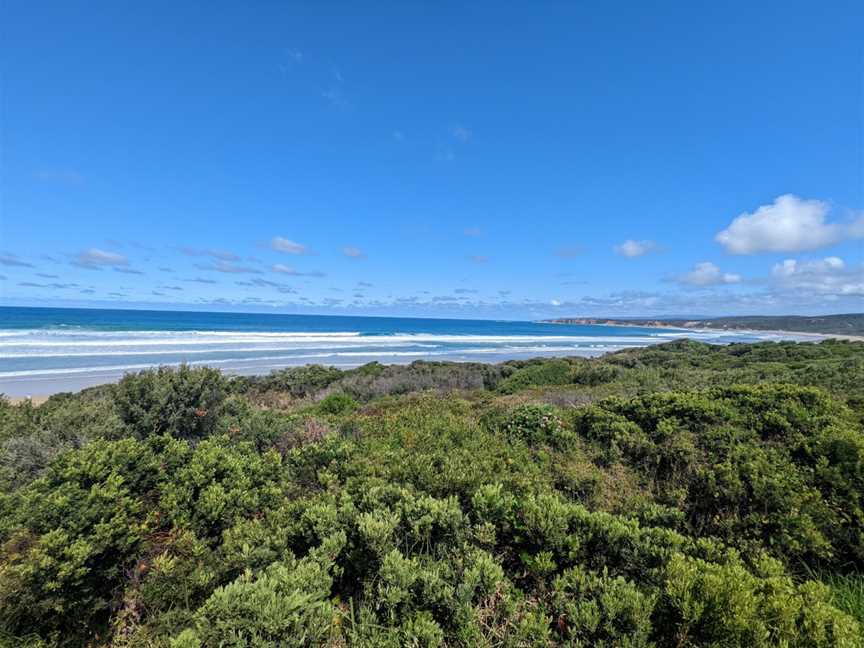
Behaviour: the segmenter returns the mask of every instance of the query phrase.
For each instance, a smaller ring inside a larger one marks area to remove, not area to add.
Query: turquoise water
[[[0,392],[12,396],[53,393],[116,380],[126,372],[159,365],[193,364],[214,366],[233,374],[259,374],[283,367],[313,363],[350,367],[375,360],[386,363],[437,360],[494,362],[515,358],[576,355],[586,357],[626,348],[654,344],[683,336],[719,343],[779,338],[775,335],[743,332],[730,333],[648,328],[545,324],[532,322],[192,312],[0,307]]]

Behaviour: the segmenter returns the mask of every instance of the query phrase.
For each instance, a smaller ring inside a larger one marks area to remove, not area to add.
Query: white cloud
[[[635,240],[629,239],[614,247],[615,252],[620,255],[630,258],[640,257],[657,249],[657,245],[654,241],[648,240]]]
[[[680,276],[675,280],[679,283],[691,286],[699,286],[703,287],[739,283],[741,280],[741,276],[737,274],[727,273],[722,273],[718,266],[710,262],[703,262],[695,265],[691,271]]]
[[[552,299],[550,302],[551,305],[557,307],[562,305],[562,303],[560,300],[556,299]]]
[[[274,273],[284,274],[294,276],[319,277],[325,277],[325,273],[318,271],[302,272],[283,264],[274,264],[271,268]]]
[[[820,260],[800,261],[793,259],[787,259],[772,268],[772,276],[779,288],[808,294],[842,296],[864,296],[864,265],[849,267],[840,257],[832,256]]]
[[[270,243],[271,248],[276,251],[288,254],[299,255],[307,253],[307,248],[303,245],[287,239],[277,236],[272,239]]]
[[[207,265],[201,264],[195,264],[198,269],[231,274],[259,274],[262,272],[255,268],[239,265],[230,261],[218,260],[215,263]]]
[[[123,267],[128,265],[128,259],[123,255],[94,248],[90,248],[79,253],[72,263],[77,266],[89,269],[98,269],[102,267]]]
[[[754,254],[760,252],[790,252],[811,250],[832,245],[846,239],[864,237],[864,215],[853,222],[844,224],[825,222],[831,207],[826,202],[815,200],[806,200],[791,194],[778,196],[772,204],[762,206],[752,213],[743,213],[734,219],[728,227],[714,237],[731,254]]]
[[[345,246],[342,250],[344,255],[351,258],[357,259],[361,259],[366,258],[365,253],[360,249],[356,247],[352,246]]]

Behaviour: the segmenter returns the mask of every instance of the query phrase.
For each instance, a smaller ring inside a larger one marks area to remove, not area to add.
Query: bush
[[[195,614],[195,627],[185,631],[171,643],[175,648],[259,648],[321,645],[330,633],[334,618],[334,608],[329,599],[332,581],[325,566],[314,560],[305,559],[293,564],[275,563],[258,577],[246,574],[227,586],[218,588]]]
[[[336,392],[328,395],[319,402],[318,407],[322,413],[332,415],[340,415],[352,412],[360,405],[350,396],[340,392]]]
[[[60,648],[87,645],[204,647],[217,645],[448,646],[859,646],[861,633],[859,592],[864,555],[864,442],[861,434],[864,345],[836,344],[708,346],[685,342],[609,355],[601,360],[532,360],[489,366],[423,362],[400,368],[375,365],[344,372],[319,367],[275,373],[285,382],[255,378],[227,381],[228,398],[218,373],[184,369],[132,375],[119,386],[54,397],[39,407],[0,402],[0,645]],[[502,396],[495,386],[520,373],[523,391]],[[549,391],[578,406],[559,409],[538,403]],[[567,365],[571,382],[538,391],[533,381],[560,380]]]
[[[529,404],[518,407],[507,417],[503,424],[503,432],[509,437],[522,439],[530,444],[550,444],[559,447],[563,447],[572,440],[572,436],[564,426],[563,422],[553,407],[549,406]]]
[[[537,364],[530,365],[520,369],[500,382],[497,388],[501,393],[510,394],[534,386],[571,384],[573,375],[571,364],[565,360],[551,360],[549,361],[542,361]]]
[[[552,602],[553,616],[556,620],[556,629],[561,638],[575,645],[603,647],[646,647],[654,644],[650,640],[653,629],[651,617],[653,611],[655,596],[644,594],[632,583],[620,577],[610,578],[607,573],[595,574],[574,566],[554,580]]]
[[[219,370],[207,368],[192,369],[185,364],[176,369],[166,367],[134,374],[127,374],[114,389],[114,402],[118,415],[133,435],[139,438],[167,433],[178,438],[201,438],[212,431],[219,416],[219,411],[225,397],[226,383]]]
[[[748,572],[740,562],[732,561],[725,565],[712,564],[698,559],[676,555],[671,559],[667,568],[661,608],[658,612],[657,629],[669,644],[751,646],[755,648],[780,645],[824,647],[833,646],[861,646],[860,629],[851,617],[831,607],[829,590],[824,585],[811,581],[796,587],[791,579],[783,575],[780,566],[769,561],[760,567],[767,573],[761,578]]]

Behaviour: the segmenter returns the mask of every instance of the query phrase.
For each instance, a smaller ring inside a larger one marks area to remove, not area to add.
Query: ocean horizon
[[[316,363],[349,369],[369,362],[408,363],[418,360],[469,362],[492,362],[534,357],[567,356],[592,357],[628,348],[647,346],[685,337],[716,344],[787,339],[813,339],[813,336],[750,331],[715,331],[618,326],[558,324],[524,321],[243,313],[223,312],[21,307],[0,307],[0,393],[12,397],[52,394],[117,381],[123,374],[163,365],[212,366],[232,375],[264,374],[282,368]]]

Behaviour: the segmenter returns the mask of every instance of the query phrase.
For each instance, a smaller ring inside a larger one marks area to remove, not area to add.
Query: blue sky
[[[708,315],[861,311],[864,303],[864,51],[862,2],[598,3],[87,3],[6,1],[2,10],[2,93],[0,97],[0,302],[10,305],[80,305],[294,312],[521,318],[558,315]]]

